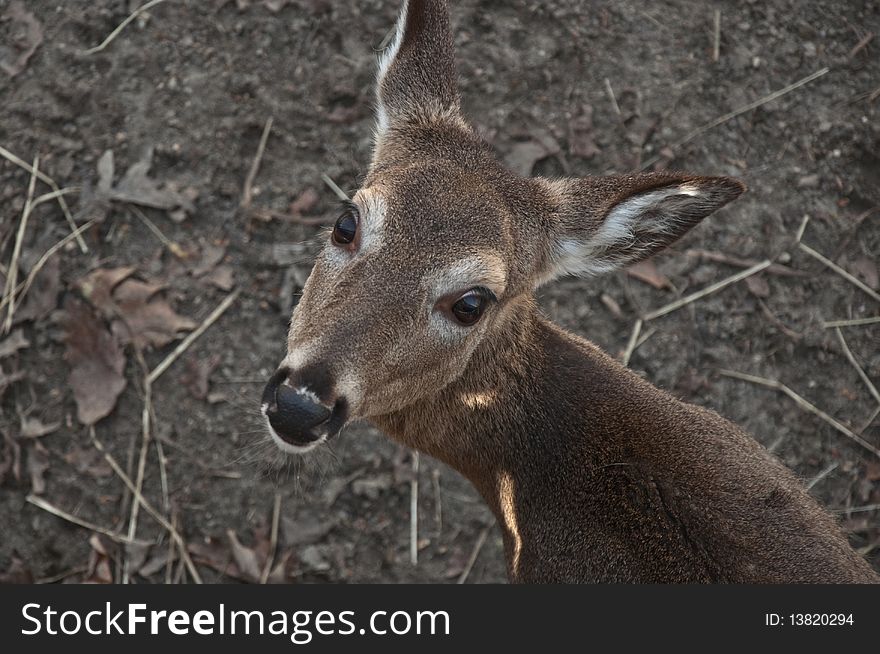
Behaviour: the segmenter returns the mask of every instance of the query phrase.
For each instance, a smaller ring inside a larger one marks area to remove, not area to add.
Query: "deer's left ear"
[[[563,275],[598,275],[633,264],[650,256],[676,241],[704,218],[740,195],[746,186],[738,180],[726,177],[706,177],[669,173],[648,173],[619,176],[558,180],[534,179],[549,203],[550,238],[536,272],[536,285]]]
[[[404,0],[392,42],[380,58],[377,82],[377,135],[380,139],[392,124],[412,119],[422,115],[439,114],[460,109],[455,66],[453,41],[449,23],[447,0]]]

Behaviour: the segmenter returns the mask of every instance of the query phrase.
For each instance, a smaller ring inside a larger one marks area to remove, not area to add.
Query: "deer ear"
[[[425,115],[438,114],[460,109],[456,77],[453,40],[449,24],[447,0],[404,0],[392,42],[380,57],[377,81],[377,135],[380,139],[392,124]]]
[[[564,275],[598,275],[624,267],[649,257],[676,241],[703,219],[740,195],[747,187],[738,180],[726,177],[704,177],[663,173],[650,173],[572,180],[535,180],[550,194],[551,239],[545,256],[538,269],[538,283]]]

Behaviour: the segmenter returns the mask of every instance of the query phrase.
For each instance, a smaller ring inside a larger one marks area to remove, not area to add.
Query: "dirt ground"
[[[284,460],[265,439],[257,412],[261,388],[283,355],[288,316],[322,234],[318,224],[334,220],[337,202],[322,174],[349,192],[356,189],[370,157],[372,84],[378,47],[394,22],[397,0],[169,0],[135,19],[103,50],[88,55],[141,1],[0,0],[0,146],[55,180],[77,224],[95,221],[82,234],[88,253],[70,241],[39,272],[0,349],[0,580],[192,582],[179,548],[143,508],[137,518],[136,543],[124,548],[113,541],[130,532],[130,492],[97,449],[89,430],[136,482],[141,452],[146,368],[153,369],[231,293],[240,292],[228,310],[151,385],[152,433],[143,468],[143,492],[150,505],[175,523],[203,580],[285,581],[378,582],[500,582],[506,580],[500,534],[476,492],[456,473],[423,455],[415,477],[413,455],[365,424],[349,427],[327,450],[305,461]],[[540,292],[548,315],[614,354],[623,354],[639,316],[769,258],[778,265],[645,324],[629,365],[658,385],[742,424],[810,484],[812,493],[838,514],[853,543],[880,569],[880,458],[779,391],[720,374],[727,369],[780,381],[874,447],[880,447],[878,402],[825,322],[878,316],[880,235],[880,36],[880,3],[872,1],[617,2],[460,0],[451,3],[465,108],[481,131],[514,167],[537,174],[601,174],[654,166],[742,177],[751,190],[638,273],[557,282]],[[0,279],[8,278],[31,175],[5,155],[0,161]],[[20,245],[17,282],[25,280],[41,255],[71,232],[57,199],[33,208]],[[867,378],[880,383],[880,323],[843,326],[841,334]],[[694,131],[827,67],[829,72],[704,131]],[[418,480],[418,564],[410,562],[410,508],[414,478]],[[861,281],[861,289],[798,246],[798,231],[809,216],[801,241]],[[273,120],[248,199],[243,190],[269,118]],[[57,515],[60,511],[108,531],[103,536]],[[715,9],[721,10],[715,61]],[[53,189],[37,180],[35,197]]]

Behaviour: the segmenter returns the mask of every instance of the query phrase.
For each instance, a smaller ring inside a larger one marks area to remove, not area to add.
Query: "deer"
[[[282,451],[299,456],[321,446],[355,420],[367,420],[395,441],[443,461],[467,478],[484,498],[501,528],[509,580],[518,583],[873,583],[880,580],[866,560],[851,547],[834,518],[813,499],[795,475],[745,431],[714,412],[679,400],[654,386],[586,340],[555,325],[538,308],[536,289],[564,275],[596,276],[651,257],[746,190],[738,179],[666,171],[561,179],[521,177],[507,170],[462,113],[447,1],[408,0],[403,3],[391,43],[380,57],[376,85],[376,119],[372,160],[359,190],[345,203],[317,258],[291,317],[286,356],[262,392],[261,409],[270,436]]]

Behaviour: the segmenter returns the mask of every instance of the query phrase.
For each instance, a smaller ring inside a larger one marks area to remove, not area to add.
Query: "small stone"
[[[311,544],[303,549],[299,556],[300,561],[311,570],[320,572],[330,570],[331,566],[324,556],[323,548]]]
[[[800,178],[797,183],[797,187],[803,189],[811,189],[818,188],[820,181],[819,174],[810,174]]]

